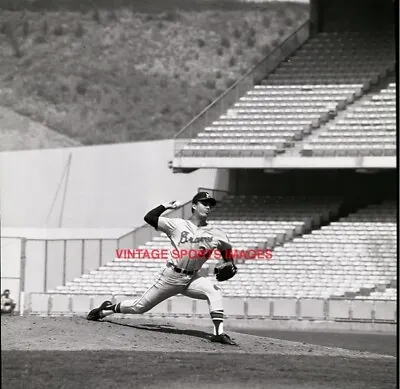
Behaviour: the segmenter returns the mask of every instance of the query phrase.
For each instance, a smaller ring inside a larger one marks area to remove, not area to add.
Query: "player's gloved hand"
[[[166,209],[175,209],[181,206],[181,202],[176,200],[172,200],[174,201],[170,201],[162,204]]]
[[[237,272],[238,271],[236,265],[232,262],[223,262],[221,263],[216,265],[214,269],[214,273],[216,277],[217,280],[221,282],[224,281],[231,279]]]

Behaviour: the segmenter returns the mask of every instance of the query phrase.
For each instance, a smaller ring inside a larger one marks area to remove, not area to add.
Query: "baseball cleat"
[[[92,309],[87,316],[87,320],[93,321],[97,321],[101,319],[102,319],[101,312],[101,311],[106,309],[107,307],[112,305],[112,302],[110,301],[105,301],[97,308]]]
[[[226,333],[223,333],[219,335],[213,335],[211,338],[211,342],[215,342],[223,344],[232,345],[237,345],[237,343],[232,340]]]

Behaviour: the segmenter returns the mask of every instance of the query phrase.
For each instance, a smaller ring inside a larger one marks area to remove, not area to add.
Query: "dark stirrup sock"
[[[115,313],[121,313],[120,306],[121,303],[116,303],[118,304],[114,304],[108,307],[106,310],[110,310],[114,312]]]
[[[223,329],[224,311],[222,310],[211,311],[210,313],[214,326],[214,335],[220,335],[222,332],[223,334]]]

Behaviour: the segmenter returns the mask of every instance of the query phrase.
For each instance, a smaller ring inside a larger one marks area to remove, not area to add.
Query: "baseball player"
[[[165,268],[163,268],[153,285],[139,298],[135,300],[128,300],[113,304],[109,301],[103,302],[99,307],[91,310],[86,319],[96,321],[114,313],[133,314],[142,314],[150,310],[155,306],[165,300],[178,294],[197,299],[207,300],[212,321],[214,326],[211,341],[229,345],[237,345],[223,330],[223,321],[224,317],[222,293],[218,285],[211,281],[209,277],[200,276],[199,271],[215,249],[219,250],[224,261],[221,265],[215,267],[216,279],[221,282],[231,278],[236,274],[237,269],[230,255],[232,248],[227,236],[222,230],[213,228],[208,225],[207,219],[212,207],[216,206],[216,200],[207,192],[198,192],[192,200],[192,215],[188,220],[177,218],[170,218],[161,216],[166,210],[178,208],[178,204],[174,201],[168,202],[158,206],[146,214],[144,220],[158,231],[164,232],[170,238],[171,246]],[[191,251],[200,255],[178,254]],[[207,253],[201,256],[202,252]]]

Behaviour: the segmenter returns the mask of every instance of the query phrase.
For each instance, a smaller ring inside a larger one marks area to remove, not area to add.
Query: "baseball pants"
[[[194,299],[207,300],[210,312],[223,309],[222,298],[222,294],[220,288],[207,277],[201,276],[196,273],[193,275],[187,275],[175,272],[172,268],[167,267],[161,271],[158,278],[155,282],[139,299],[133,300],[126,300],[120,303],[120,312],[126,314],[141,314],[150,310],[163,301],[173,296],[180,294]]]

